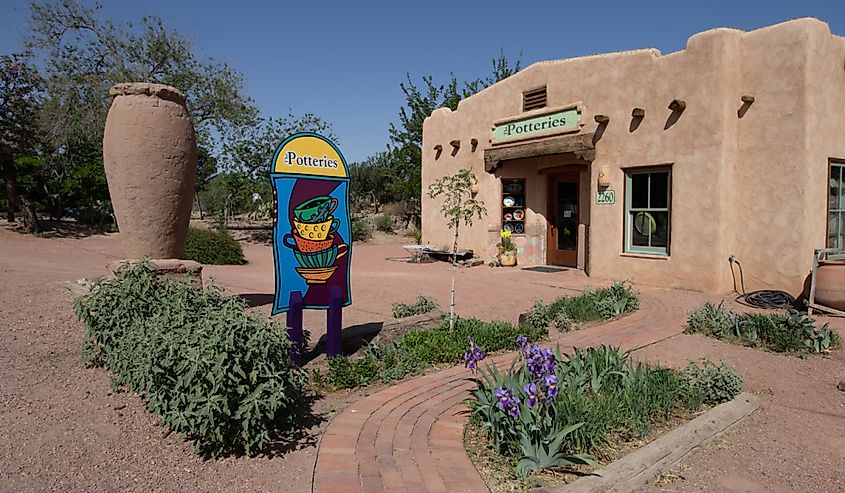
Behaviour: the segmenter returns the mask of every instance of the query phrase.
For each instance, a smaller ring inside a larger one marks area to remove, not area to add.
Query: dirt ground
[[[812,356],[805,358],[776,354],[729,344],[699,335],[679,335],[637,351],[639,357],[677,367],[685,366],[688,361],[706,357],[714,361],[722,360],[739,370],[743,377],[745,389],[761,397],[761,408],[677,469],[674,474],[680,476],[669,484],[651,485],[639,491],[644,492],[841,492],[845,490],[845,393],[837,390],[838,381],[845,379],[845,352],[841,349],[828,356]],[[842,320],[835,321],[839,335],[845,337]]]
[[[58,283],[103,275],[107,262],[122,258],[118,235],[86,235],[70,228],[38,238],[13,232],[4,221],[0,222],[0,398],[0,491],[309,491],[321,423],[316,423],[295,445],[277,444],[274,456],[203,461],[176,435],[167,435],[134,394],[113,391],[107,371],[85,368],[80,357],[83,328],[73,314],[71,293]],[[834,389],[839,379],[845,378],[845,358],[841,349],[830,358],[800,358],[775,355],[732,346],[700,337],[678,336],[640,351],[648,357],[677,366],[701,356],[725,360],[741,370],[750,390],[762,396],[764,408],[690,462],[681,479],[667,485],[648,487],[647,491],[845,491],[845,394]],[[412,302],[420,294],[434,297],[448,310],[449,266],[442,263],[416,265],[396,260],[406,255],[400,237],[380,236],[370,244],[356,244],[353,253],[353,305],[344,311],[344,327],[373,324],[389,319],[391,302]],[[532,298],[552,298],[604,280],[588,279],[575,269],[554,272],[480,267],[458,271],[458,312],[463,315],[515,321],[519,313],[530,307]],[[225,286],[229,292],[242,294],[258,309],[268,311],[274,286],[272,252],[259,233],[243,241],[247,266],[207,266],[203,276]],[[315,403],[315,414],[328,415],[355,399],[355,395],[339,395]],[[304,320],[315,341],[324,333],[325,314],[310,311]]]

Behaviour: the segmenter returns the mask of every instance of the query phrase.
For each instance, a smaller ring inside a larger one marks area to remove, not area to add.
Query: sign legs
[[[287,313],[287,332],[292,345],[290,352],[291,361],[298,366],[302,366],[303,336],[303,301],[302,292],[295,291],[290,294],[289,309]]]
[[[340,355],[342,351],[342,301],[341,290],[339,286],[332,286],[330,290],[329,303],[329,308],[327,314],[327,331],[326,356],[329,357]]]

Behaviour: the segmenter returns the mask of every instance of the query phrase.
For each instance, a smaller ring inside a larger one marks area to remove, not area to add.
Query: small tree
[[[454,230],[451,289],[450,322],[450,329],[454,329],[455,311],[455,284],[457,264],[457,254],[460,224],[471,226],[475,216],[479,219],[487,212],[483,202],[472,198],[471,189],[476,177],[467,169],[463,169],[450,176],[446,176],[436,181],[429,186],[428,195],[432,200],[442,196],[444,201],[441,210],[449,228]]]

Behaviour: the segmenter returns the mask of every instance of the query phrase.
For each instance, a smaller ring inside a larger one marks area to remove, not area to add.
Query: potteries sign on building
[[[271,177],[274,193],[274,250],[276,281],[273,314],[285,312],[290,308],[291,293],[299,291],[303,299],[303,308],[328,309],[331,292],[340,290],[342,307],[351,304],[350,280],[351,248],[352,244],[349,209],[349,180],[347,163],[337,146],[325,137],[314,133],[298,133],[285,140],[278,148],[272,162]]]

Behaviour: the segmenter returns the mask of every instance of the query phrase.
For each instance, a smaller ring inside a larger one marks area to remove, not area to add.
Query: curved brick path
[[[467,455],[463,445],[463,427],[467,420],[463,402],[474,385],[466,380],[470,372],[459,366],[403,382],[362,399],[351,405],[334,418],[323,435],[319,447],[312,488],[316,492],[484,492],[488,490]],[[548,346],[560,345],[561,351],[569,351],[574,347],[613,345],[627,350],[645,346],[681,332],[688,310],[702,300],[700,294],[677,291],[648,290],[641,293],[641,306],[638,311],[622,319],[565,335],[549,341]],[[514,352],[486,359],[484,363],[508,364],[516,356]]]

